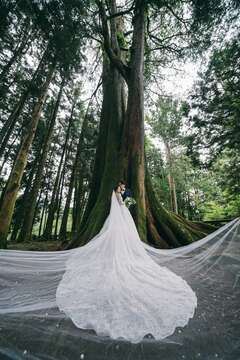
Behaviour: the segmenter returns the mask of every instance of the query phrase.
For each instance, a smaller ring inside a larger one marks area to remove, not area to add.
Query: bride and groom
[[[110,211],[100,232],[85,245],[74,250],[67,261],[65,271],[56,291],[56,301],[59,309],[68,316],[79,329],[93,329],[98,335],[109,336],[114,339],[124,338],[134,343],[140,342],[144,336],[151,334],[155,339],[159,340],[173,334],[177,326],[184,327],[194,315],[197,304],[197,298],[195,293],[184,279],[165,267],[159,265],[149,256],[143,243],[140,238],[132,216],[124,201],[127,197],[131,197],[131,190],[126,188],[125,182],[120,181],[112,191]]]
[[[132,193],[130,189],[128,188],[126,188],[126,183],[122,180],[120,180],[114,190],[115,190],[115,191],[117,195],[118,199],[120,202],[120,204],[122,199],[123,203],[127,198],[132,196]],[[121,195],[119,198],[118,194],[122,194]]]

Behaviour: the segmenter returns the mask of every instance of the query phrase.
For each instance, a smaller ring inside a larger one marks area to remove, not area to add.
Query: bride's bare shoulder
[[[118,201],[122,206],[124,203],[122,196],[120,192],[115,191],[115,194]]]

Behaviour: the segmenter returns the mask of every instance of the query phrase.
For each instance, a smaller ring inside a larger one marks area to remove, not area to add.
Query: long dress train
[[[150,334],[156,339],[162,339],[174,333],[176,327],[185,327],[194,315],[197,304],[197,298],[195,293],[185,280],[169,269],[156,263],[148,253],[143,243],[140,239],[133,219],[127,207],[120,204],[114,190],[112,194],[110,212],[100,232],[87,244],[75,250],[67,260],[66,265],[66,270],[57,288],[56,295],[56,301],[59,309],[69,317],[77,327],[84,329],[94,329],[98,335],[109,335],[112,339],[124,338],[133,342],[140,342],[145,335]]]

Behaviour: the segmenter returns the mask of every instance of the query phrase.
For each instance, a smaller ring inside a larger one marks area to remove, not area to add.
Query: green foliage
[[[190,219],[199,220],[206,220],[231,218],[239,215],[240,211],[239,204],[240,182],[240,157],[237,151],[226,147],[222,149],[222,153],[216,158],[211,167],[207,167],[200,161],[192,161],[192,154],[188,155],[189,137],[185,135],[186,127],[185,118],[189,113],[190,109],[189,104],[185,102],[181,104],[169,98],[157,100],[156,109],[151,117],[147,119],[151,127],[152,131],[151,136],[167,144],[168,152],[170,151],[171,159],[164,155],[166,149],[162,154],[148,139],[146,142],[146,149],[148,166],[156,192],[161,202],[167,209],[171,209],[169,202],[169,189],[167,176],[170,172],[175,181],[178,206],[180,214]],[[201,141],[203,141],[202,132],[198,136]],[[208,131],[204,126],[201,126],[202,131]],[[208,106],[208,97],[204,101]],[[211,129],[211,121],[208,128]],[[199,159],[199,154],[196,150]]]
[[[157,109],[153,113],[152,117],[149,118],[148,121],[152,128],[154,135],[162,138],[164,142],[171,144],[171,148],[179,144],[180,136],[180,128],[181,126],[183,113],[181,108],[181,104],[176,100],[172,98],[168,97],[166,98],[159,98],[155,105]]]
[[[121,48],[127,48],[127,43],[123,32],[122,31],[118,31],[117,33],[117,37],[118,43]]]
[[[172,174],[174,178],[176,186],[179,212],[183,216],[193,220],[202,220],[206,221],[211,220],[231,219],[240,215],[240,192],[228,182],[228,178],[226,178],[226,173],[229,169],[229,158],[219,158],[212,169],[195,167],[192,164],[191,158],[185,155],[184,152],[176,154],[173,158]],[[161,160],[161,155],[154,145],[146,147],[147,161],[153,184],[160,202],[168,209],[170,209],[169,196],[169,191],[167,179],[168,169],[168,165]]]
[[[233,197],[237,200],[240,188],[240,128],[239,124],[240,112],[240,41],[236,38],[234,38],[221,49],[214,51],[210,59],[206,71],[201,74],[201,80],[196,84],[195,92],[192,97],[192,107],[196,114],[192,117],[190,111],[190,124],[192,127],[192,133],[188,138],[188,152],[195,162],[195,164],[207,163],[210,168],[215,172],[219,179],[218,183],[222,190],[221,196],[225,199],[225,207],[228,200],[232,203],[234,203]],[[238,206],[232,205],[231,209],[238,208]],[[232,214],[236,214],[236,210],[232,210]],[[216,207],[216,201],[214,203]]]
[[[146,136],[145,139],[145,148],[146,158],[148,170],[151,176],[152,181],[154,188],[156,191],[156,195],[158,199],[166,208],[170,208],[169,196],[168,192],[167,171],[165,168],[164,163],[160,149],[155,146],[154,145],[150,138]]]
[[[239,125],[240,109],[240,43],[238,39],[234,39],[222,49],[214,51],[210,59],[207,70],[201,74],[201,79],[196,86],[195,93],[192,97],[192,108],[198,113],[190,118],[191,124],[195,129],[192,140],[192,150],[207,147],[211,147],[211,152],[210,156],[213,160],[215,155],[217,155],[227,148],[233,150],[238,153],[240,152],[240,129]]]

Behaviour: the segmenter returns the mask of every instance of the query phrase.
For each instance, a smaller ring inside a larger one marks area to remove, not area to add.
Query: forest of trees
[[[132,190],[136,203],[132,213],[141,239],[157,247],[170,248],[184,245],[203,237],[215,228],[212,221],[229,220],[240,215],[240,68],[239,1],[215,0],[137,0],[121,1],[111,0],[55,1],[1,0],[0,5],[0,216],[0,248],[32,248],[59,249],[76,247],[85,244],[100,230],[109,211],[111,193],[118,180],[124,179]],[[181,99],[162,91],[162,74],[164,70],[184,63],[187,59],[202,60],[203,65],[190,95]]]

